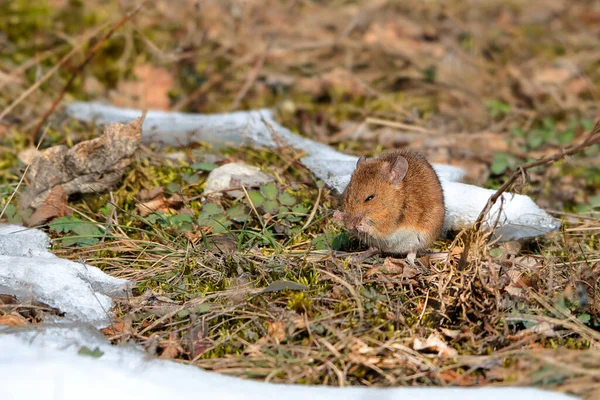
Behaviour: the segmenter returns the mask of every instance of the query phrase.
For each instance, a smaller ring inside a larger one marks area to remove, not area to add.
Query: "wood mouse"
[[[407,260],[413,265],[417,252],[430,246],[440,235],[443,227],[445,215],[445,207],[442,187],[435,171],[423,155],[415,151],[402,149],[389,151],[376,158],[368,159],[364,156],[360,157],[348,185],[342,194],[342,211],[336,211],[334,217],[345,225],[352,232],[369,245],[369,248],[360,259],[364,260],[378,252],[407,255]]]

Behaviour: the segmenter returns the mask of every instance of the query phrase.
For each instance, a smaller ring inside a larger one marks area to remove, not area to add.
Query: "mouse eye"
[[[371,200],[375,197],[375,195],[371,195],[367,197],[364,201],[365,202],[367,202]]]

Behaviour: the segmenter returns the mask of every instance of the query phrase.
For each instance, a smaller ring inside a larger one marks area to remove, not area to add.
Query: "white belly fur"
[[[373,237],[369,237],[368,244],[374,246],[385,252],[401,254],[405,254],[410,252],[422,250],[428,241],[424,233],[412,229],[402,228],[393,233],[390,237],[383,239]]]

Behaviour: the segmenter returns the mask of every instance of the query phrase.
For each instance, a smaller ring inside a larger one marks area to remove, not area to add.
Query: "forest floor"
[[[494,244],[479,236],[470,242],[465,265],[458,267],[466,236],[436,242],[435,249],[451,252],[449,261],[431,262],[421,271],[380,256],[355,266],[333,255],[330,249],[353,251],[361,246],[331,219],[340,197],[322,186],[298,161],[302,154],[292,149],[231,148],[216,150],[202,143],[180,148],[143,144],[120,182],[109,192],[70,196],[61,228],[52,223],[41,226],[52,236],[56,255],[93,264],[106,272],[136,282],[132,297],[117,300],[115,322],[102,332],[115,344],[131,341],[144,345],[148,353],[226,374],[275,382],[334,385],[399,386],[535,385],[596,399],[600,392],[600,148],[597,144],[571,158],[527,171],[526,179],[510,190],[526,194],[562,222],[562,229],[527,243]],[[208,113],[269,107],[276,111],[278,122],[296,132],[347,153],[375,155],[389,148],[410,147],[424,152],[432,162],[456,165],[468,170],[467,182],[497,189],[518,166],[580,141],[600,117],[600,2],[552,0],[540,6],[526,0],[473,2],[369,1],[150,1],[120,27],[118,22],[138,1],[15,0],[0,3],[0,207],[3,221],[27,222],[32,212],[19,208],[19,183],[28,162],[26,150],[39,143],[40,149],[77,143],[97,136],[100,128],[68,118],[60,105],[72,100],[99,100],[125,107]],[[248,197],[208,199],[201,195],[209,171],[230,161],[244,161],[275,177],[275,183],[263,185],[252,192],[276,208],[254,207]],[[144,213],[144,204],[157,197],[163,203],[158,212]],[[28,324],[40,319],[17,307]],[[97,39],[114,27],[116,31],[105,41]]]

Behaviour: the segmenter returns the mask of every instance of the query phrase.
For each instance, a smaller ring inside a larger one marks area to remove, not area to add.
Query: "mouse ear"
[[[389,178],[392,184],[398,184],[403,180],[406,175],[408,168],[408,163],[406,158],[399,156],[386,167]]]
[[[357,168],[359,167],[367,161],[366,155],[365,157],[364,155],[360,157],[357,162],[356,167]]]

